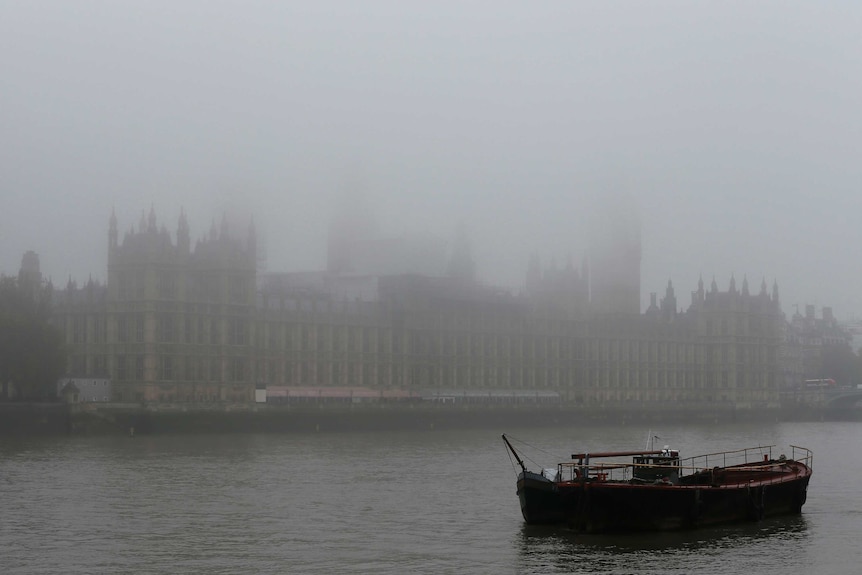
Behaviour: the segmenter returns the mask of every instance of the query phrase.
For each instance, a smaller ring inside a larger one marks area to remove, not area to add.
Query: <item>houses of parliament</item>
[[[256,228],[230,229],[226,220],[193,243],[186,215],[180,213],[173,236],[151,211],[119,239],[117,217],[110,215],[107,238],[107,280],[104,285],[91,281],[80,287],[71,281],[54,292],[55,316],[70,351],[68,377],[103,377],[112,381],[112,401],[142,403],[242,403],[255,401],[255,389],[317,390],[355,388],[428,397],[464,392],[490,397],[553,397],[563,404],[579,406],[670,405],[678,407],[721,404],[740,408],[776,406],[781,374],[780,349],[783,319],[776,285],[751,289],[744,278],[738,288],[733,277],[725,289],[699,281],[684,310],[670,281],[661,298],[652,293],[649,309],[641,313],[640,232],[636,222],[619,221],[618,231],[594,238],[582,262],[543,267],[536,256],[525,264],[525,290],[517,294],[476,282],[468,244],[456,239],[452,253],[437,258],[416,256],[428,247],[408,241],[386,242],[337,220],[330,231],[327,269],[318,272],[259,273]],[[416,270],[386,263],[395,260],[437,267]]]

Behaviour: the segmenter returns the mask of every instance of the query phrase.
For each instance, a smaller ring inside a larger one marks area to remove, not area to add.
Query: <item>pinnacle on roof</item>
[[[147,225],[147,231],[154,232],[157,230],[156,224],[156,217],[153,204],[151,204],[151,208],[149,213]]]

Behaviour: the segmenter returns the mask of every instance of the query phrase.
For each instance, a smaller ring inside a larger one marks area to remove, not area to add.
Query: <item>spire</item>
[[[178,233],[188,233],[189,229],[187,219],[183,208],[181,208],[181,212],[178,221]]]
[[[228,235],[228,223],[227,218],[225,213],[222,218],[220,234],[220,239],[227,239]]]
[[[147,225],[147,232],[157,232],[156,221],[156,217],[153,204],[151,205],[151,209],[149,213]]]
[[[729,287],[729,292],[732,293],[736,293],[736,285],[735,278],[734,274],[732,274]]]
[[[669,278],[665,295],[661,302],[661,311],[664,318],[669,321],[675,319],[677,308],[677,302],[673,286],[671,281]]]
[[[747,276],[744,275],[742,287],[742,293],[745,297],[746,296],[750,295],[749,291],[749,287],[747,279]]]
[[[717,283],[714,276],[713,277],[712,279],[710,291],[714,293],[718,291]]]
[[[760,295],[768,295],[767,292],[767,284],[764,276],[762,282],[760,291]]]
[[[118,239],[117,220],[113,206],[112,211],[109,220],[109,253],[117,247]]]
[[[779,291],[778,287],[777,280],[775,280],[773,285],[772,294],[772,299],[775,304],[779,304]]]
[[[178,220],[176,238],[177,236],[177,246],[180,252],[187,255],[190,251],[190,235],[188,223],[183,209],[181,207],[181,212]]]

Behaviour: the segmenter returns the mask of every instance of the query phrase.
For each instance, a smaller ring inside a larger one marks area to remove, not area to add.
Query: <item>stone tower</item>
[[[590,306],[594,313],[640,314],[641,255],[641,225],[635,209],[631,204],[618,198],[607,198],[595,215],[590,236],[589,262]]]
[[[339,198],[335,209],[335,213],[329,227],[327,247],[327,271],[331,273],[344,273],[354,271],[354,253],[357,246],[368,242],[377,236],[375,223],[365,199],[357,193],[345,193]]]
[[[245,400],[253,394],[253,369],[251,347],[251,318],[255,300],[256,272],[256,241],[254,228],[250,226],[247,238],[229,232],[227,217],[223,218],[219,232],[214,225],[209,237],[200,240],[192,247],[189,225],[184,211],[178,218],[175,243],[164,225],[159,226],[153,208],[146,217],[143,212],[137,230],[132,229],[118,242],[116,217],[112,213],[109,228],[109,247],[106,313],[106,340],[107,370],[115,384],[113,390],[118,401],[208,401]]]

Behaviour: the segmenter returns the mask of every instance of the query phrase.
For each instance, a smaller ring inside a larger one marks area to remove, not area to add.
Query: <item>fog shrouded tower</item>
[[[611,195],[603,199],[596,211],[590,235],[589,261],[590,267],[590,308],[595,313],[640,314],[641,254],[641,225],[637,210],[631,199],[625,196]]]
[[[335,207],[335,213],[329,227],[327,251],[327,271],[331,273],[339,273],[356,272],[355,263],[356,251],[361,247],[377,237],[377,226],[364,196],[358,193],[345,192],[338,197]]]

